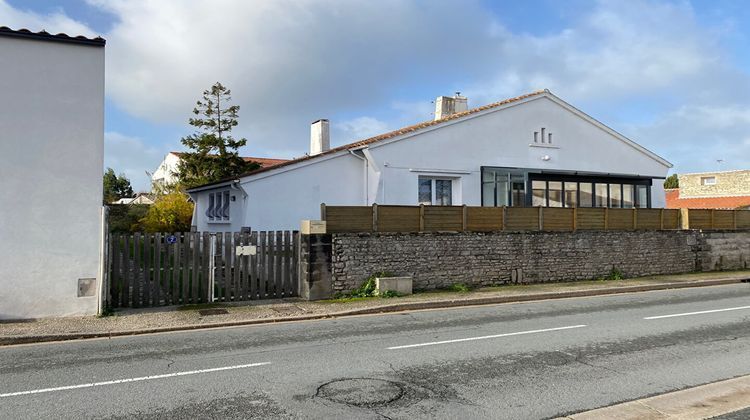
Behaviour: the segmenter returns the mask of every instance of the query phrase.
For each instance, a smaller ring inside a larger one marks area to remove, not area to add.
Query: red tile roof
[[[354,149],[406,134],[418,131],[422,129],[437,125],[466,116],[505,105],[549,92],[548,90],[544,89],[500,101],[464,111],[447,116],[438,120],[431,120],[405,127],[369,138],[337,147],[313,156],[308,155],[298,158],[290,160],[272,167],[265,167],[252,171],[246,173],[236,177],[225,179],[197,187],[198,188],[226,182],[230,180],[260,173],[270,170],[332,154],[346,150]]]
[[[274,166],[283,163],[290,161],[287,159],[272,158],[258,157],[253,157],[243,156],[242,159],[247,162],[256,162],[263,168]],[[179,157],[184,153],[182,152],[173,151],[169,152]]]
[[[750,196],[739,196],[709,197],[681,198],[679,189],[668,189],[666,192],[666,207],[672,209],[688,208],[689,209],[734,209],[748,207],[750,206]]]
[[[99,37],[93,38],[89,38],[80,35],[76,36],[70,36],[64,33],[51,34],[43,30],[38,32],[33,32],[27,29],[22,29],[14,30],[5,26],[0,26],[0,36],[22,38],[46,41],[64,42],[81,44],[95,46],[104,46],[106,43],[105,39]]]

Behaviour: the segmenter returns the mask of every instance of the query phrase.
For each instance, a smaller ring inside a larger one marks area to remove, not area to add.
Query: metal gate
[[[298,277],[299,233],[295,231],[260,231],[249,233],[212,233],[204,232],[113,234],[109,235],[108,288],[108,300],[110,307],[145,307],[282,298],[296,296],[298,292]]]

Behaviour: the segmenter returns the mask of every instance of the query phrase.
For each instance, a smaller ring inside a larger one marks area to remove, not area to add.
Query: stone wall
[[[576,232],[412,233],[332,234],[332,279],[334,292],[345,292],[356,288],[371,274],[383,271],[400,276],[413,276],[415,289],[430,289],[447,287],[455,283],[463,283],[473,286],[486,286],[513,283],[535,283],[604,278],[615,268],[628,277],[691,272],[698,270],[733,269],[745,267],[750,259],[750,232],[650,231],[580,231]]]

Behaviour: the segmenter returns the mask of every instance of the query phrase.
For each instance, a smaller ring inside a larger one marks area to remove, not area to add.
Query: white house
[[[0,90],[2,97],[0,104],[0,319],[10,319],[93,314],[97,313],[103,231],[102,214],[102,189],[104,110],[104,39],[76,37],[0,27]]]
[[[301,219],[319,219],[321,202],[330,205],[415,204],[490,206],[664,207],[664,192],[662,182],[671,166],[667,161],[575,108],[547,90],[543,90],[468,110],[464,97],[440,97],[436,102],[435,119],[332,149],[328,148],[328,120],[320,120],[312,123],[310,155],[275,166],[254,171],[240,177],[198,187],[189,191],[196,204],[193,223],[199,231],[236,231],[246,226],[256,230],[277,229],[297,229]]]
[[[172,151],[168,153],[151,176],[152,183],[152,187],[171,185],[178,181],[179,167],[181,152]],[[241,158],[247,162],[256,162],[263,168],[288,161],[285,159],[255,157],[243,157]]]

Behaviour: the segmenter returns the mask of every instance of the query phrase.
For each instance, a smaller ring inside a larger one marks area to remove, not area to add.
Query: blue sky
[[[328,117],[333,125],[332,144],[338,145],[431,118],[433,98],[459,90],[468,96],[472,107],[546,87],[579,108],[674,163],[677,172],[750,168],[750,13],[744,1],[629,1],[349,0],[281,0],[265,1],[187,0],[134,1],[118,0],[57,1],[45,0],[0,0],[0,23],[9,27],[104,36],[107,40],[105,164],[130,177],[137,190],[149,187],[146,172],[154,170],[166,152],[181,149],[179,139],[193,131],[186,121],[199,94],[217,80],[230,87],[241,110],[237,136],[249,139],[244,155],[294,158],[307,152],[309,121]]]

